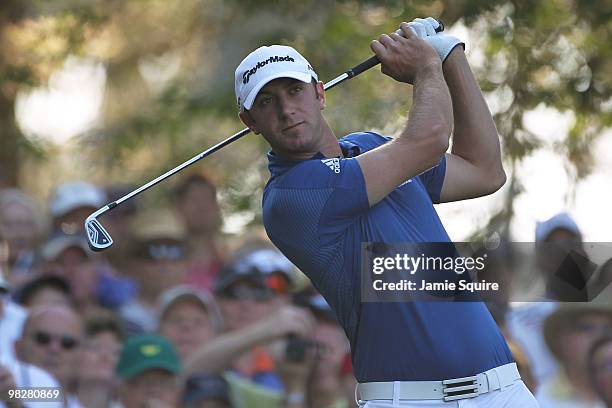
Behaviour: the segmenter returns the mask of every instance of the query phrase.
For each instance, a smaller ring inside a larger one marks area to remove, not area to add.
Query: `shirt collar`
[[[284,159],[276,155],[271,149],[267,154],[269,171],[273,175],[279,174],[298,164],[305,160],[296,160]],[[340,147],[345,158],[350,158],[358,156],[361,152],[361,148],[356,144],[350,141],[341,139],[339,142]],[[308,160],[323,159],[327,158],[319,151]]]
[[[340,141],[339,139],[339,144],[345,158],[350,158],[355,157],[361,154],[361,150],[360,146],[359,146],[353,142],[346,140],[341,139]]]
[[[280,157],[271,150],[267,152],[268,164],[268,168],[272,176],[282,173],[296,165],[304,161],[305,160],[295,160],[285,159]],[[310,159],[316,159],[323,155],[319,152]]]

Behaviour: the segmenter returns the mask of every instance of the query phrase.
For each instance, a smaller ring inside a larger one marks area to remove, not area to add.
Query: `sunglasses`
[[[232,285],[225,290],[219,294],[223,297],[227,299],[238,300],[246,300],[263,301],[268,300],[274,297],[274,293],[271,288],[265,287],[255,287],[247,285]]]
[[[143,259],[156,261],[161,259],[174,260],[184,259],[186,253],[186,249],[184,245],[176,244],[144,244],[137,251],[138,256]]]
[[[79,346],[79,341],[73,337],[67,336],[54,336],[46,332],[38,331],[33,334],[33,339],[38,345],[42,346],[46,346],[50,345],[54,341],[58,341],[62,349],[68,351],[75,349]]]

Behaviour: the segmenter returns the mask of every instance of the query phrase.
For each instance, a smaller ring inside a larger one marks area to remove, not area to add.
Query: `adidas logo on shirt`
[[[335,173],[338,174],[340,173],[340,159],[338,158],[332,158],[328,159],[324,159],[320,161],[324,164],[331,170]]]

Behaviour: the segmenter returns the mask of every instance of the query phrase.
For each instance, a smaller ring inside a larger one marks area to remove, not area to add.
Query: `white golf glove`
[[[436,32],[435,30],[439,25],[438,21],[431,17],[424,19],[418,18],[408,23],[418,37],[430,44],[437,52],[443,63],[450,53],[457,45],[461,45],[465,50],[465,44],[456,37]]]

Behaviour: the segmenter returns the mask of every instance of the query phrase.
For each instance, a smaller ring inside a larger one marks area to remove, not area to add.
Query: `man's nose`
[[[55,354],[62,352],[62,349],[61,345],[59,341],[51,341],[48,346],[48,348],[47,350],[52,353]]]
[[[278,97],[278,112],[280,117],[288,117],[295,113],[295,109],[296,107],[294,102],[290,100],[290,98],[286,95],[282,95]]]

